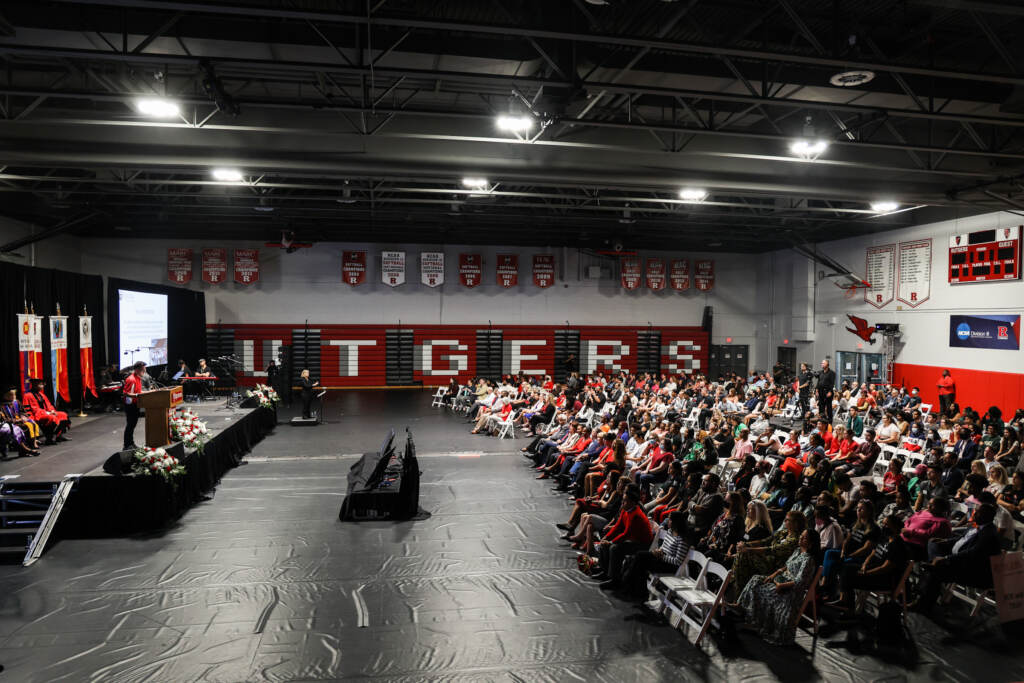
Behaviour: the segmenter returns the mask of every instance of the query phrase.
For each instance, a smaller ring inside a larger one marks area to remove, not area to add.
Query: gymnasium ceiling
[[[1024,46],[1024,6],[1014,2],[951,0],[605,0],[262,0],[198,2],[159,0],[6,0],[0,4],[0,214],[42,225],[45,234],[276,240],[288,229],[301,241],[339,240],[690,249],[753,252],[995,210],[1024,211]],[[137,112],[138,99],[160,97],[179,105],[178,117],[160,120]],[[800,137],[831,143],[815,160],[794,156],[789,143]],[[501,115],[528,116],[535,126],[525,134],[499,130],[494,121]],[[849,71],[873,71],[874,79],[855,87],[834,87],[831,77]],[[242,183],[216,182],[212,168],[239,168]],[[683,187],[707,189],[703,202],[680,201]],[[899,203],[899,210],[881,215],[869,205],[881,198]],[[463,186],[466,176],[488,179],[483,189]]]

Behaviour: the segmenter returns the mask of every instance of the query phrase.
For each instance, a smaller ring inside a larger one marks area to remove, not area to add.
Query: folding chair
[[[897,452],[897,448],[889,444],[882,446],[871,473],[877,483],[880,483],[889,467],[889,463]]]
[[[690,548],[675,574],[650,574],[647,583],[650,599],[648,604],[654,607],[656,611],[661,612],[666,609],[668,594],[674,590],[683,590],[696,587],[698,581],[702,575],[708,563],[708,558],[702,553],[694,549]],[[656,606],[650,604],[656,602]]]
[[[515,423],[519,415],[520,411],[514,410],[508,414],[504,420],[500,422],[500,428],[498,434],[498,439],[509,438],[515,439]]]
[[[670,614],[669,622],[676,628],[683,622],[699,631],[693,645],[699,645],[724,601],[726,592],[731,578],[731,572],[717,562],[709,561],[705,567],[703,573],[693,588],[670,591],[667,603]],[[708,580],[710,575],[716,577],[720,583],[718,589],[714,590]]]
[[[931,412],[933,408],[933,404],[923,404],[923,403],[919,405],[919,409],[922,415],[922,416],[927,415]]]
[[[700,409],[698,408],[691,409],[689,414],[683,421],[683,426],[696,430],[698,425]]]
[[[819,621],[817,609],[816,590],[822,575],[823,569],[820,564],[807,591],[796,618],[796,623],[798,627],[806,620],[810,622],[813,636],[817,638]],[[809,608],[811,612],[810,616],[807,613]]]
[[[904,622],[905,620],[907,597],[906,586],[907,580],[911,573],[915,564],[915,561],[910,561],[901,576],[895,587],[890,591],[866,590],[858,591],[857,612],[861,612],[869,601],[871,597],[881,598],[887,596],[895,602],[897,602],[901,605]]]
[[[432,396],[432,400],[431,407],[440,407],[444,405],[444,399],[447,394],[447,387],[442,386],[437,389],[436,393]]]

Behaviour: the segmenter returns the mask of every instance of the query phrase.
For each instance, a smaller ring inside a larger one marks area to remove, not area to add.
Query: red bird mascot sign
[[[876,341],[874,335],[875,327],[869,325],[865,319],[851,315],[847,315],[848,319],[852,322],[855,328],[845,327],[846,330],[854,334],[866,342],[872,344]]]

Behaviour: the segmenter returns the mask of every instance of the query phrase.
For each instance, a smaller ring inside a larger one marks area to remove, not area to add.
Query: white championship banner
[[[405,251],[383,251],[381,254],[381,271],[383,284],[394,287],[404,284],[405,280],[406,264]]]
[[[421,283],[429,287],[437,287],[444,283],[444,252],[421,252],[420,257]]]
[[[864,301],[879,309],[892,302],[895,294],[896,256],[897,245],[892,244],[866,248],[866,257],[865,278],[871,286],[864,291]]]
[[[899,242],[898,253],[897,300],[914,308],[930,298],[932,266],[932,240],[928,238],[909,242]]]

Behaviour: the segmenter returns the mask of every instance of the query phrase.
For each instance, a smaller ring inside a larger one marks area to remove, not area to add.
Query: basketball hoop
[[[870,283],[851,274],[846,274],[844,282],[834,280],[834,284],[844,291],[844,297],[848,300],[856,298],[858,290],[867,291],[871,287]]]

